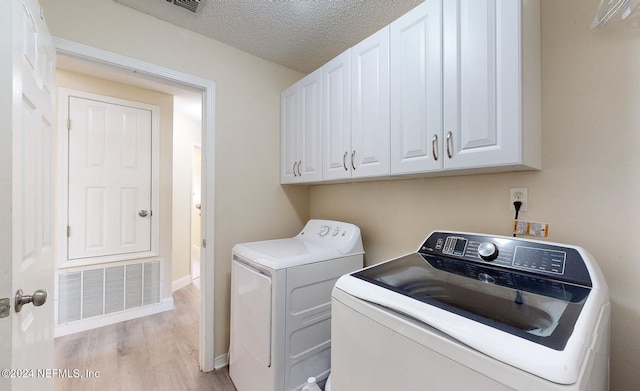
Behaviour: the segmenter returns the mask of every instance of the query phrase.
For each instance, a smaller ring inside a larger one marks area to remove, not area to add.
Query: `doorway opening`
[[[201,243],[206,244],[207,240],[213,244],[213,213],[206,213],[213,210],[214,202],[214,180],[215,86],[214,82],[178,72],[152,64],[140,61],[65,40],[54,38],[59,62],[69,61],[81,68],[89,69],[93,72],[100,70],[103,78],[151,89],[196,92],[201,98],[201,115],[202,121],[200,130],[202,154],[201,218]],[[200,283],[201,311],[199,333],[199,368],[205,372],[214,370],[214,280],[213,251],[208,251],[204,244],[200,251]]]

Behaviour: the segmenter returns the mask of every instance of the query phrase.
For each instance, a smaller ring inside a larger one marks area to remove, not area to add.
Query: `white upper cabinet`
[[[450,175],[536,169],[541,169],[541,77],[540,54],[540,0],[426,0],[389,25],[338,56],[282,94],[282,183],[305,183],[407,175],[424,176],[443,174]]]
[[[443,7],[444,67],[444,131],[445,169],[454,170],[474,168],[539,169],[541,165],[540,40],[539,1],[487,0],[465,0],[445,1]]]
[[[281,183],[300,183],[317,182],[322,179],[322,76],[320,68],[304,78],[283,92],[281,98]]]
[[[389,52],[389,28],[388,26],[351,48],[351,161],[352,177],[359,177],[385,176],[390,174],[389,142],[390,138]]]
[[[350,79],[350,61],[348,50],[321,67],[322,74],[323,102],[322,106],[323,168],[323,180],[350,178],[351,174],[350,158],[351,154],[351,122]]]
[[[324,161],[323,180],[387,176],[389,173],[389,30],[385,27],[323,66],[323,119]]]
[[[281,93],[281,184],[296,183],[298,178],[297,166],[299,161],[298,156],[299,151],[298,140],[298,125],[297,121],[298,115],[297,111],[298,89],[298,84],[296,83]]]
[[[390,71],[391,75],[391,138],[390,142],[391,160],[391,174],[423,173],[443,170],[442,146],[443,108],[442,101],[442,0],[426,0],[390,25],[391,53]]]
[[[514,1],[510,0],[427,0],[391,24],[391,174],[426,174],[437,171],[492,172],[519,169],[539,169],[541,165],[539,1],[535,0]]]

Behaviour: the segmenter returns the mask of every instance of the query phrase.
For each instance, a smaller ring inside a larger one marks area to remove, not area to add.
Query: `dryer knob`
[[[477,251],[480,258],[487,261],[491,261],[497,258],[498,254],[498,250],[497,246],[493,243],[489,242],[482,242],[478,247]]]
[[[322,225],[318,234],[322,237],[326,236],[330,232],[331,228],[331,226],[326,225]]]

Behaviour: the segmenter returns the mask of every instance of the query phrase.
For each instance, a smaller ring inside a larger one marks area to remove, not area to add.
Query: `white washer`
[[[366,390],[370,391],[403,390],[512,390],[531,391],[554,390],[607,390],[609,382],[609,339],[610,307],[607,285],[595,260],[581,247],[516,238],[454,232],[433,232],[416,253],[406,255],[339,278],[333,291],[332,358],[332,391]]]
[[[331,292],[336,281],[340,276],[362,268],[364,252],[359,228],[352,224],[328,220],[310,220],[299,234],[292,238],[237,244],[233,249],[231,280],[231,316],[229,373],[238,391],[266,391],[301,390],[309,376],[314,376],[320,381],[326,379],[330,371],[331,343]]]

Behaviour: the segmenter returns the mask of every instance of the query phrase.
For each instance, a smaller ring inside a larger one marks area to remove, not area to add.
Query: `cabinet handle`
[[[297,173],[296,168],[298,164],[298,162],[294,162],[293,166],[293,170],[294,176],[298,177],[296,176],[298,176]]]
[[[298,173],[298,176],[302,176],[300,168],[302,163],[302,161],[300,161],[299,160],[297,169]]]
[[[432,141],[432,154],[435,161],[439,160],[438,159],[437,150],[437,144],[438,138],[437,134],[433,136]]]
[[[451,146],[452,138],[452,132],[449,131],[447,134],[446,139],[447,154],[450,159],[452,158],[452,150]]]
[[[343,156],[343,166],[346,172],[347,170],[348,172],[348,169],[346,165],[346,158],[348,154],[348,152],[345,152]]]
[[[356,152],[354,149],[351,156],[351,165],[354,171],[356,169],[354,161]]]

